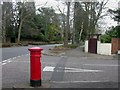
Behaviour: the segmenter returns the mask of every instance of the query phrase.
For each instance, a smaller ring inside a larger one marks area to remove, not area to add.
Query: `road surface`
[[[13,47],[5,48],[0,48],[1,49],[2,49],[2,61],[8,59],[19,56],[26,54],[28,54],[29,53],[28,48],[32,47],[36,47],[36,46],[30,45],[29,46],[19,47]],[[56,45],[60,45],[59,44],[55,44],[53,45],[43,45],[37,46],[42,48],[44,49],[42,50],[47,50],[52,47]]]
[[[42,63],[42,80],[43,84],[41,85],[47,84],[48,87],[45,86],[45,88],[118,88],[118,60],[117,60],[110,58],[104,56],[94,55],[94,57],[88,56],[89,57],[84,57],[84,54],[79,52],[81,51],[79,50],[71,52],[72,51],[70,51],[64,55],[60,56],[50,56],[42,55],[41,61]],[[3,62],[2,67],[2,74],[3,88],[11,88],[15,87],[20,88],[31,88],[29,87],[30,73],[30,64],[29,55],[25,54],[24,56],[18,57],[14,59],[11,59],[5,62]],[[44,46],[43,44],[42,48],[47,49],[52,46]],[[28,48],[27,46],[26,49]]]

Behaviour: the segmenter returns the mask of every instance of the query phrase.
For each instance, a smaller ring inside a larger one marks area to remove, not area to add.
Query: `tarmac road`
[[[64,55],[60,56],[50,56],[42,55],[41,61],[42,63],[42,86],[45,88],[118,88],[118,60],[116,60],[109,56],[93,55],[89,54],[86,58],[85,53],[80,52],[79,48],[78,50],[74,50],[70,51]],[[3,69],[2,75],[3,75],[2,79],[3,83],[3,88],[14,88],[12,87],[19,88],[26,88],[25,90],[30,90],[27,88],[32,88],[29,85],[30,73],[30,69],[29,65],[30,65],[29,55],[23,55],[25,56],[17,57],[14,61],[13,59],[9,60],[11,62],[4,62],[7,63],[1,66],[3,66],[2,70]]]
[[[22,47],[23,46],[19,47],[13,47],[5,48],[0,48],[1,49],[2,49],[2,61],[8,59],[13,58],[19,56],[24,55],[29,53],[28,48],[33,47],[37,47],[32,45],[28,45],[30,46],[26,46]],[[36,46],[39,47],[43,48],[43,50],[47,50],[51,47],[55,46],[56,45],[61,45],[59,44],[55,44],[51,45],[42,45]]]

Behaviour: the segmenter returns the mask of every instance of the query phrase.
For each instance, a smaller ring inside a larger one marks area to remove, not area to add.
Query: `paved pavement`
[[[43,51],[42,58],[41,57],[42,69],[42,88],[118,88],[118,57],[114,55],[112,56],[107,56],[92,54],[85,53],[81,50],[83,49],[79,47],[79,48],[72,50],[64,52],[66,53],[58,54],[52,54],[47,51]],[[29,54],[25,54],[25,55],[8,60],[3,62],[2,65],[2,78],[3,88],[33,88],[29,86],[30,72],[30,61]]]

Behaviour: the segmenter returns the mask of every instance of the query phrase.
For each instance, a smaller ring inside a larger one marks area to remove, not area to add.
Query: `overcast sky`
[[[58,4],[59,3],[61,8],[64,7],[63,5],[56,0],[33,0],[36,2],[36,6],[41,5],[39,6],[44,6],[45,3],[47,2],[47,4],[45,6],[47,7],[52,7],[56,9],[56,7]],[[111,26],[116,26],[117,24],[118,23],[113,21],[115,20],[111,20],[109,16],[108,17],[104,17],[106,18],[102,20],[105,24],[104,23],[102,27],[105,29]],[[117,9],[118,7],[118,3],[120,0],[109,0],[109,1],[106,6],[107,7],[110,9]],[[63,1],[64,1],[65,0],[63,0]]]
[[[45,3],[48,2],[46,6],[51,6],[56,7],[57,3],[58,5],[58,0],[34,0],[36,3],[36,5],[40,5]],[[107,7],[112,8],[117,8],[118,6],[118,1],[120,1],[120,0],[109,0],[108,5],[107,3]],[[64,0],[59,0],[62,1],[66,1]]]

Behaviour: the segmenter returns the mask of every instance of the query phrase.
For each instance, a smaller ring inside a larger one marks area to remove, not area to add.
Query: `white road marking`
[[[56,67],[47,66],[42,70],[45,71],[54,71],[54,68]]]
[[[9,60],[9,61],[6,62],[13,62]]]
[[[14,59],[16,59],[16,57],[11,58]]]
[[[6,63],[2,63],[2,65],[8,64]]]
[[[62,70],[57,70],[57,72],[62,72],[60,71],[64,70],[64,72],[104,72],[101,70],[92,70],[84,69],[72,68],[68,68],[62,69],[62,67],[59,68]],[[55,67],[50,66],[46,66],[43,70],[44,71],[49,71],[53,72],[55,68]]]
[[[65,68],[66,70],[64,71],[68,72],[101,72],[103,70],[94,70],[84,69],[72,68]],[[72,71],[70,71],[70,70],[71,70]]]
[[[84,64],[82,65],[93,66],[118,66],[116,67],[120,66],[120,65],[116,65],[108,64]]]
[[[6,60],[5,60],[1,62],[3,62],[4,63],[8,61]]]
[[[104,82],[109,82],[107,81],[52,81],[50,82],[57,83],[91,83]]]
[[[7,59],[1,62],[6,62],[10,60],[12,60],[12,58],[8,58],[10,59]]]
[[[7,59],[1,62],[0,63],[2,63],[2,65],[4,65],[8,63],[12,62],[12,60],[22,56],[24,56],[25,55],[21,55],[21,56],[19,56]],[[27,53],[26,55],[28,55]]]
[[[22,54],[24,55],[20,55],[22,56],[26,56],[26,54]]]
[[[29,54],[26,54],[27,57]]]
[[[65,70],[65,72],[102,72],[102,70],[88,70],[82,69],[84,70]]]
[[[22,56],[18,56],[16,57],[20,57]]]
[[[11,58],[10,58],[6,60],[11,60]]]

